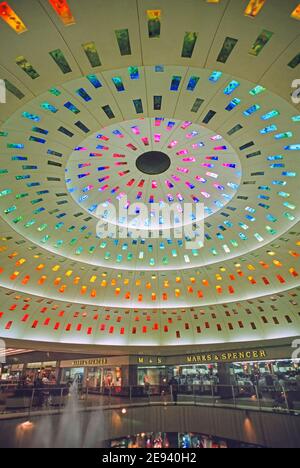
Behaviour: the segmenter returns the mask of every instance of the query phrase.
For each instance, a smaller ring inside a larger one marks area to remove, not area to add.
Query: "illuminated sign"
[[[105,358],[96,358],[98,359],[79,360],[73,361],[72,364],[72,368],[73,366],[78,367],[92,367],[96,366],[107,365],[108,364],[108,360]]]
[[[138,357],[138,364],[145,365],[159,365],[163,364],[163,358],[159,357]]]
[[[259,360],[267,358],[267,352],[264,350],[252,350],[248,351],[231,352],[213,353],[206,353],[195,355],[187,356],[185,361],[189,364],[203,363],[226,362],[241,362],[251,360]]]

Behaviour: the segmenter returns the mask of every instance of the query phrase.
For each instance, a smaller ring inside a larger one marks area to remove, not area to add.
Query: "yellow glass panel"
[[[151,20],[160,19],[161,17],[161,10],[148,10],[147,13],[148,19]]]
[[[1,2],[0,5],[0,15],[5,22],[18,34],[21,34],[27,31],[27,28],[23,22],[14,11],[8,4],[7,2]]]
[[[291,16],[293,19],[300,20],[300,3],[292,13]]]
[[[266,2],[266,0],[250,0],[250,1],[245,11],[245,15],[250,17],[253,18],[254,18],[259,14],[263,7]]]

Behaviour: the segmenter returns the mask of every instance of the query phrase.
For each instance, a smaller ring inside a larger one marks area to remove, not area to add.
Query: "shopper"
[[[178,383],[174,377],[173,377],[170,382],[169,384],[170,386],[171,393],[173,400],[174,404],[177,405],[178,399]]]

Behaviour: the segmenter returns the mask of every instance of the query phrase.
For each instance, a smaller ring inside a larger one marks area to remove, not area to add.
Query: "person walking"
[[[178,401],[178,383],[174,377],[173,377],[169,383],[172,396],[174,404],[177,405]]]

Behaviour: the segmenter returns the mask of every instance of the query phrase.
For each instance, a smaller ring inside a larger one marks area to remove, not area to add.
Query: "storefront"
[[[57,361],[45,362],[29,363],[25,366],[23,374],[23,379],[26,379],[27,384],[34,383],[37,379],[41,379],[45,383],[53,385],[57,383]]]
[[[0,380],[4,383],[12,383],[17,382],[21,379],[24,367],[24,364],[14,364],[10,365],[3,365],[1,369]]]
[[[60,384],[68,384],[72,383],[76,380],[81,385],[92,393],[105,393],[107,390],[113,392],[119,392],[127,385],[128,387],[129,362],[129,358],[125,356],[119,357],[97,358],[69,361],[62,361],[60,364]]]
[[[242,386],[251,390],[256,385],[267,386],[277,381],[283,381],[287,386],[300,385],[300,364],[299,360],[286,359],[286,356],[291,356],[291,348],[277,347],[275,348],[253,348],[229,351],[205,352],[187,355],[167,356],[145,356],[133,358],[137,367],[137,386],[160,386],[174,379],[179,385],[186,386],[200,385],[202,389],[209,388],[213,385],[233,385]]]
[[[49,362],[35,362],[29,363],[9,364],[2,367],[1,377],[1,381],[6,382],[8,381],[12,383],[26,382],[26,386],[34,385],[34,383],[37,379],[41,379],[44,383],[48,383],[53,385],[57,383],[57,361]]]
[[[245,443],[211,436],[202,434],[186,432],[187,433],[170,433],[160,432],[158,433],[143,433],[109,441],[106,442],[107,448],[120,449],[146,449],[177,448],[184,449],[224,449],[237,448],[241,449],[260,448],[259,446],[246,444]]]

